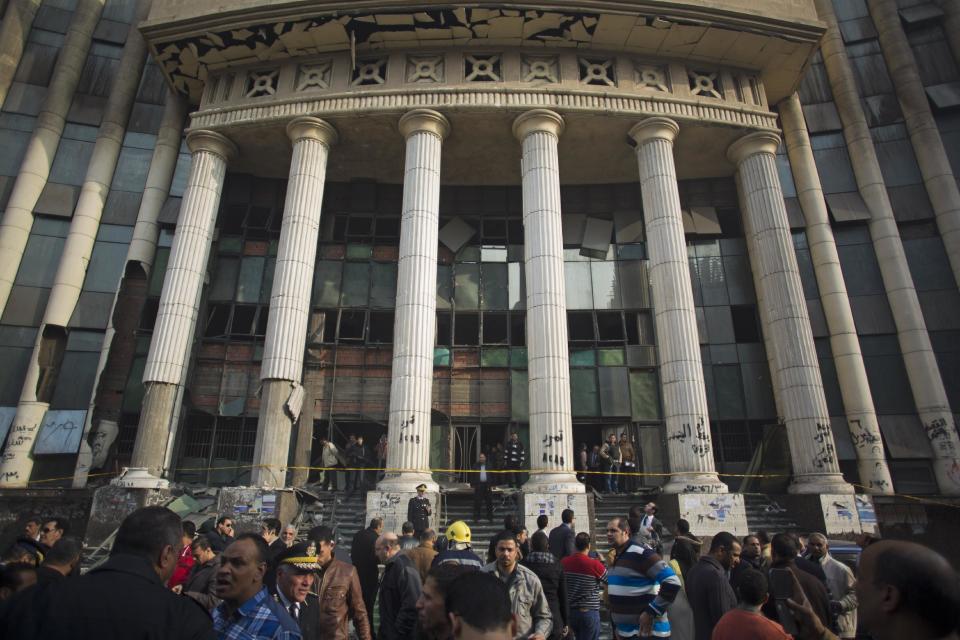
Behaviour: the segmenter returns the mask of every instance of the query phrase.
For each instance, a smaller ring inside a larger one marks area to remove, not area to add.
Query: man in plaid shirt
[[[214,629],[219,640],[248,640],[253,639],[302,640],[298,625],[283,608],[270,596],[263,584],[269,553],[266,543],[259,535],[249,533],[241,535],[223,551],[216,577],[216,593],[223,601],[213,612]]]

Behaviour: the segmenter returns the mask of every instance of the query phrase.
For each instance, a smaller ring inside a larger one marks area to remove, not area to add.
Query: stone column
[[[649,270],[654,304],[666,433],[671,477],[662,489],[665,493],[699,492],[726,493],[728,488],[718,477],[715,470],[705,387],[694,305],[673,154],[673,143],[679,131],[677,123],[664,117],[651,117],[634,126],[629,134],[636,143],[649,261]]]
[[[727,154],[736,166],[745,231],[750,239],[748,243],[751,263],[761,291],[762,304],[766,305],[767,323],[762,329],[772,337],[767,343],[774,348],[777,371],[772,372],[774,381],[780,388],[780,412],[786,425],[793,466],[793,477],[789,489],[790,493],[825,494],[853,493],[853,487],[844,481],[840,472],[811,329],[776,166],[775,153],[780,141],[777,135],[769,132],[755,132],[731,144]]]
[[[806,234],[826,319],[848,425],[857,457],[860,480],[867,492],[875,494],[893,494],[893,487],[890,472],[884,453],[882,439],[857,334],[824,197],[799,99],[795,93],[779,104],[785,142],[800,203],[806,222]]]
[[[934,468],[940,492],[946,495],[960,495],[960,478],[952,470],[960,467],[960,442],[936,358],[931,344],[880,167],[857,89],[857,82],[841,36],[831,0],[815,0],[818,14],[828,27],[821,45],[825,66],[840,117],[851,163],[860,192],[871,214],[868,226],[897,331],[899,343],[915,403],[934,457]]]
[[[150,0],[140,0],[121,55],[116,76],[113,80],[101,123],[52,287],[44,317],[44,323],[66,327],[74,311],[82,289],[87,267],[91,257],[101,218],[121,150],[129,119],[146,60],[146,43],[137,26],[145,19],[150,7]]]
[[[426,109],[417,109],[407,113],[400,119],[399,128],[406,141],[406,150],[399,258],[388,432],[387,468],[392,470],[376,485],[379,491],[411,491],[420,483],[427,484],[429,494],[439,489],[430,472],[429,455],[433,377],[433,354],[436,326],[436,274],[439,221],[439,199],[442,142],[449,132],[449,123],[442,114]]]
[[[206,273],[219,203],[229,159],[237,153],[235,145],[225,137],[212,131],[198,130],[187,134],[187,143],[192,155],[191,169],[183,199],[168,264],[144,375],[145,393],[132,459],[131,467],[144,468],[155,477],[162,474],[170,430],[176,427],[172,423],[178,392],[187,368],[198,312],[198,305]]]
[[[16,73],[17,68],[22,56],[26,41],[41,0],[9,0],[0,27],[0,106],[2,106]]]
[[[125,262],[128,266],[132,263],[140,264],[147,282],[154,262],[159,234],[158,218],[169,192],[179,154],[186,108],[185,100],[178,94],[168,90],[160,127],[138,212],[136,223]],[[73,480],[73,488],[82,488],[86,486],[93,457],[88,441],[89,434],[92,428],[100,375],[108,361],[116,332],[114,325],[114,310],[112,310],[104,338],[98,370],[98,380],[93,389]],[[118,292],[124,287],[122,280]]]
[[[290,122],[286,129],[293,145],[279,245],[270,300],[270,308],[261,369],[262,392],[251,484],[262,487],[285,487],[292,426],[299,417],[303,396],[303,363],[327,161],[330,148],[337,138],[336,130],[323,120],[311,117],[299,117]]]
[[[926,189],[934,210],[937,224],[956,282],[960,284],[960,192],[928,101],[910,44],[902,28],[896,2],[892,0],[872,0],[868,6],[879,35],[880,45],[889,71]]]
[[[37,119],[0,225],[0,314],[5,309],[33,223],[33,210],[47,181],[65,124],[65,120],[84,66],[93,33],[102,12],[105,0],[80,0],[74,13],[47,90],[43,105]]]
[[[573,474],[573,448],[565,293],[558,150],[558,140],[565,123],[557,113],[544,109],[534,109],[519,116],[513,123],[513,132],[522,145],[522,178],[529,387],[530,453],[531,476],[524,486],[524,492],[581,493],[585,490]]]

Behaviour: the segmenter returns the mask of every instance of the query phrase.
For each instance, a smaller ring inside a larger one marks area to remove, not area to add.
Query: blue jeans
[[[575,636],[576,640],[598,640],[600,635],[601,627],[601,622],[598,610],[582,611],[575,609],[571,609],[569,621],[569,625]]]
[[[614,463],[610,466],[606,481],[606,488],[607,492],[612,493],[618,492],[618,476],[616,475],[620,469],[619,464]]]

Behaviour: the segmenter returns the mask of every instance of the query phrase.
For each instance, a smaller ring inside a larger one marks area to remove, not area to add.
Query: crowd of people
[[[382,478],[387,467],[388,444],[386,435],[382,436],[372,450],[365,443],[362,435],[349,434],[345,446],[339,447],[325,436],[320,439],[319,452],[314,462],[321,469],[317,481],[322,490],[338,490],[338,474],[342,472],[348,494],[370,488],[373,482]],[[599,493],[631,493],[638,489],[638,476],[634,475],[639,469],[640,450],[625,432],[618,437],[611,433],[605,441],[591,445],[581,442],[576,452],[575,465],[578,479]],[[486,492],[497,486],[519,488],[528,469],[526,450],[517,432],[511,432],[505,444],[499,443],[487,447],[479,454],[477,463],[469,470],[470,483],[476,489]],[[480,499],[490,500],[489,493],[481,493]]]
[[[0,637],[21,639],[162,638],[376,640],[599,640],[606,618],[610,635],[616,639],[674,638],[686,640],[812,640],[871,637],[877,640],[955,638],[960,630],[960,577],[945,558],[920,544],[864,537],[857,572],[831,555],[830,541],[821,533],[734,536],[722,531],[703,541],[680,519],[665,537],[654,503],[636,506],[605,524],[606,553],[599,553],[589,532],[577,530],[577,514],[568,508],[554,525],[542,514],[532,535],[515,516],[508,516],[486,550],[475,549],[468,522],[450,522],[440,534],[429,526],[430,506],[421,485],[399,532],[385,530],[382,518],[375,518],[352,538],[349,562],[336,558],[337,535],[329,526],[315,526],[299,542],[297,528],[266,517],[257,531],[235,534],[233,517],[217,517],[205,533],[164,507],[145,507],[128,516],[117,531],[108,560],[80,576],[81,548],[63,518],[28,520],[22,537],[5,553],[0,578]]]

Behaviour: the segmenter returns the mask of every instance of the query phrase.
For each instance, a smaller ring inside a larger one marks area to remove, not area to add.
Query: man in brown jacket
[[[419,535],[419,546],[406,550],[405,552],[415,565],[421,577],[421,581],[425,582],[433,560],[438,553],[435,549],[435,544],[437,536],[433,529],[427,528]]]
[[[334,534],[329,527],[316,527],[311,532],[310,540],[292,547],[278,559],[277,580],[277,599],[297,621],[305,640],[349,640],[349,620],[353,622],[359,640],[372,640],[366,608],[363,601],[357,572],[353,566],[335,559],[333,552],[335,544]]]

